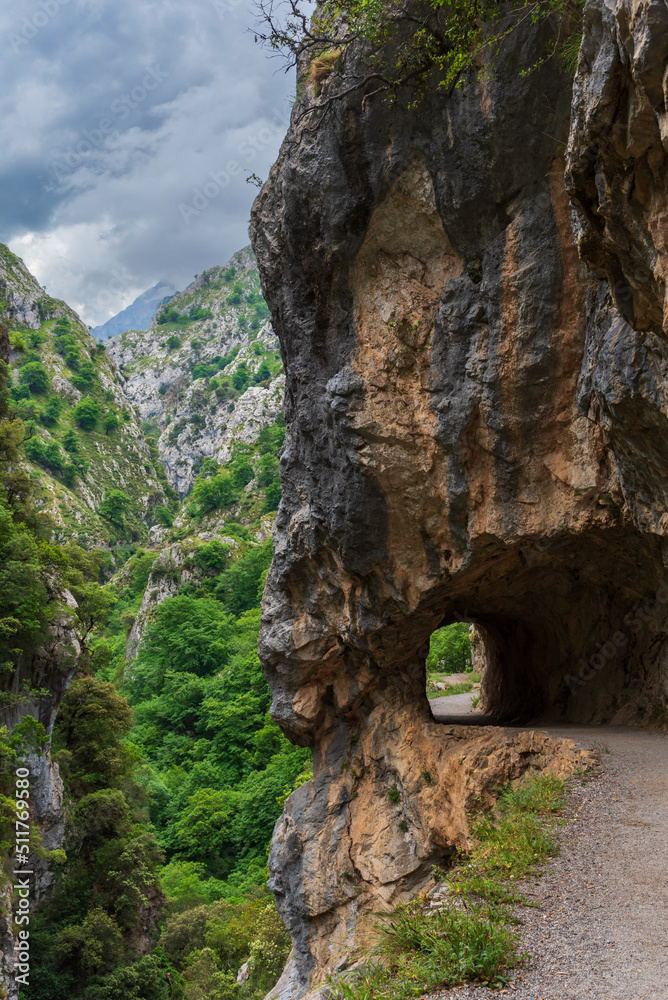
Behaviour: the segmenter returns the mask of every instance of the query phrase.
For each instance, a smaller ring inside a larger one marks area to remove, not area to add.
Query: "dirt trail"
[[[610,750],[601,754],[601,776],[576,785],[573,792],[574,814],[563,833],[561,854],[527,887],[541,907],[521,909],[523,943],[532,957],[506,994],[529,1000],[668,1000],[668,736],[632,728],[544,726],[551,735],[571,738],[585,746]],[[478,986],[432,994],[450,1000],[499,997],[499,993]]]

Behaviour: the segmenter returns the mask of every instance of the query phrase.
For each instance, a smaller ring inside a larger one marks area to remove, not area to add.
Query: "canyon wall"
[[[272,712],[290,739],[314,748],[315,778],[291,797],[275,832],[269,866],[277,902],[294,940],[293,958],[273,996],[302,997],[330,971],[347,967],[366,938],[364,913],[413,894],[427,883],[430,867],[467,842],[466,812],[499,783],[534,763],[575,766],[569,748],[493,729],[470,731],[436,726],[425,695],[425,659],[432,630],[459,619],[474,623],[485,648],[484,708],[501,722],[550,717],[589,722],[657,719],[668,701],[664,628],[668,466],[665,377],[668,365],[663,327],[663,102],[664,27],[655,4],[644,4],[635,55],[631,19],[601,3],[589,4],[576,84],[553,58],[525,77],[518,70],[539,60],[551,26],[523,26],[507,38],[490,76],[447,93],[431,91],[413,111],[353,92],[336,102],[317,128],[304,111],[328,98],[306,84],[281,153],[253,209],[252,240],[286,368],[286,442],[282,459],[283,494],[265,597],[261,653],[273,696]],[[567,181],[562,155],[571,128]],[[358,68],[350,51],[345,58],[351,79]]]

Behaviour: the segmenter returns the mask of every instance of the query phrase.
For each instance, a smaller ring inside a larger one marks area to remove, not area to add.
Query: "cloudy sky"
[[[51,295],[65,299],[91,326],[105,321],[162,277],[182,288],[203,268],[224,262],[246,243],[250,205],[258,190],[245,180],[252,171],[265,180],[287,126],[295,78],[254,41],[252,0],[15,0],[0,7],[0,239],[22,258]]]

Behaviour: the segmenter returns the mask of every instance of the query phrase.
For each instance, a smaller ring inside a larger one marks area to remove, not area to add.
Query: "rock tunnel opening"
[[[445,601],[446,612],[431,635],[426,659],[427,697],[433,699],[444,694],[435,684],[451,683],[459,665],[472,690],[480,675],[479,699],[475,707],[487,722],[512,723],[559,721],[600,724],[648,719],[665,697],[661,688],[658,646],[668,622],[668,588],[659,545],[632,533],[614,532],[562,539],[497,553],[477,575],[473,584],[464,579],[460,592]]]
[[[426,660],[426,685],[427,697],[431,700],[467,695],[469,702],[479,697],[480,673],[476,672],[477,662],[480,658],[482,640],[473,625],[465,620],[440,627],[433,632],[429,641],[429,650]]]
[[[426,663],[426,692],[436,718],[441,717],[450,721],[460,714],[468,722],[476,721],[470,713],[478,714],[481,721],[517,722],[525,721],[545,708],[552,698],[545,689],[545,670],[535,670],[536,653],[540,638],[535,634],[535,624],[504,615],[481,614],[463,621],[455,621],[437,628],[431,635]],[[549,670],[547,661],[553,653],[556,639],[552,636],[552,642],[544,645],[540,659],[548,675],[559,671],[556,663]],[[546,638],[547,630],[541,625],[538,630]],[[459,695],[467,697],[449,701]]]

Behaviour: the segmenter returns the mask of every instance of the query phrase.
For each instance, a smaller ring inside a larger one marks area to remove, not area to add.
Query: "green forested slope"
[[[288,743],[268,715],[270,699],[257,654],[260,595],[271,556],[270,528],[280,497],[278,454],[284,435],[282,420],[238,436],[226,462],[205,459],[191,492],[178,507],[130,409],[112,368],[73,312],[45,296],[17,258],[4,255],[4,313],[11,325],[11,365],[0,372],[0,594],[3,708],[24,715],[40,702],[40,690],[9,690],[21,662],[25,675],[62,615],[82,651],[67,653],[74,678],[60,705],[51,747],[65,784],[66,835],[62,850],[45,857],[54,881],[33,916],[31,985],[21,990],[22,1000],[161,1000],[263,996],[282,968],[290,943],[265,884],[267,845],[286,794],[309,776],[309,753]],[[12,765],[32,747],[43,753],[46,733],[28,714],[12,734],[0,730],[2,839],[8,851],[14,806],[7,795]],[[238,969],[249,961],[247,981],[236,984]],[[54,659],[53,676],[64,667]]]
[[[80,319],[65,303],[47,296],[20,260],[0,244],[0,315],[10,330],[10,391],[16,414],[25,423],[21,460],[40,491],[40,506],[51,518],[57,540],[75,540],[88,547],[142,539],[156,518],[156,511],[175,496],[168,486],[165,474],[143,435],[137,412],[122,390],[119,378],[102,345],[98,345]]]

